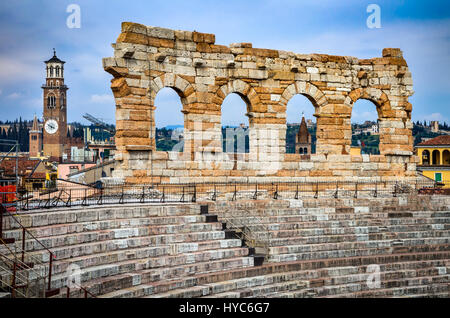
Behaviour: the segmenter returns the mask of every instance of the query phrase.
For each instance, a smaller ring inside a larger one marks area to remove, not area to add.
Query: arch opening
[[[432,165],[440,165],[441,163],[440,157],[441,155],[439,150],[433,150],[432,153]]]
[[[351,143],[352,153],[371,154],[377,155],[380,154],[379,145],[380,141],[379,130],[379,106],[373,101],[369,99],[360,98],[353,104],[352,109],[351,119],[352,139]]]
[[[285,132],[286,140],[286,153],[294,154],[295,153],[303,155],[308,155],[316,152],[316,133],[317,127],[316,120],[314,115],[315,111],[315,101],[309,96],[305,94],[295,94],[288,102],[286,108],[286,128]]]
[[[430,154],[429,150],[424,150],[422,153],[422,164],[425,165],[430,165]]]
[[[234,92],[227,95],[223,101],[221,107],[221,127],[222,149],[223,153],[249,153],[250,142],[249,137],[249,133],[250,123],[248,113],[250,103],[246,97],[239,93]]]
[[[156,146],[156,151],[169,151],[182,152],[184,145],[184,116],[182,112],[183,109],[183,105],[181,101],[180,94],[176,89],[169,87],[165,87],[158,91],[154,100],[154,104],[155,108],[153,112],[154,126],[149,128],[153,131],[151,136],[155,138]]]
[[[446,149],[446,150],[443,151],[442,156],[443,160],[442,158],[442,164],[445,165],[450,165],[450,151]]]

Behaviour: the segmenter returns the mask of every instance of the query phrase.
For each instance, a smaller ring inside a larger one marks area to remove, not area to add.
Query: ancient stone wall
[[[177,31],[125,22],[122,26],[122,32],[114,45],[114,57],[103,59],[104,69],[114,76],[111,86],[116,102],[116,158],[117,166],[113,175],[130,183],[165,182],[287,180],[352,180],[366,178],[382,180],[415,177],[417,159],[413,154],[413,144],[411,114],[412,107],[407,98],[413,94],[411,74],[399,48],[383,48],[382,56],[370,59],[320,54],[296,54],[291,52],[254,48],[251,43],[237,43],[226,46],[215,44],[215,35],[197,32]],[[184,118],[184,153],[155,151],[155,135],[154,102],[157,92],[165,87],[172,87],[180,96]],[[286,110],[287,103],[296,93],[306,96],[314,106],[317,123],[317,136],[316,153],[307,158],[294,154],[285,154]],[[222,152],[221,129],[221,104],[229,93],[238,93],[246,103],[249,120],[250,153],[237,155]],[[380,130],[380,155],[350,156],[352,106],[359,99],[369,99],[376,105]]]

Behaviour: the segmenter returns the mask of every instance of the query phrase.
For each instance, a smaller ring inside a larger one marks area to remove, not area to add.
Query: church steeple
[[[307,155],[311,153],[311,136],[308,130],[303,111],[302,113],[302,119],[298,132],[296,136],[295,145],[295,153],[298,153],[303,155]]]

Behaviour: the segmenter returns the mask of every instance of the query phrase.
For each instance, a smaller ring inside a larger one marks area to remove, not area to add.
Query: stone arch
[[[217,152],[222,152],[222,130],[221,132],[222,122],[221,116],[222,112],[222,106],[224,101],[227,96],[234,93],[240,96],[246,105],[246,115],[248,118],[249,123],[248,134],[249,152],[255,154],[258,147],[258,128],[254,120],[258,116],[254,114],[266,111],[266,106],[263,105],[255,89],[247,83],[241,80],[237,79],[235,80],[231,80],[219,87],[212,96],[211,104],[214,108],[215,115],[211,115],[211,122],[213,122],[215,126],[212,139],[219,144],[216,147]]]
[[[390,117],[392,116],[388,113],[392,110],[388,96],[378,88],[359,88],[350,92],[346,98],[344,104],[352,108],[355,102],[360,99],[365,99],[370,101],[375,104],[379,119]]]
[[[282,127],[280,127],[280,135],[282,136],[284,145],[281,150],[283,154],[287,152],[286,146],[287,142],[286,138],[287,132],[287,106],[289,102],[294,96],[298,95],[302,95],[308,99],[314,107],[315,110],[314,115],[316,118],[320,115],[322,107],[326,106],[328,103],[327,97],[325,95],[318,87],[311,83],[303,81],[296,81],[285,88],[280,98],[279,104],[281,107],[281,111],[284,115],[284,123]],[[316,145],[321,142],[320,137],[321,136],[317,136],[316,141]],[[317,119],[316,124],[317,129],[319,129],[320,124]],[[307,150],[303,149],[303,154],[307,154]],[[317,154],[317,147],[316,152]]]
[[[219,87],[215,94],[216,99],[215,104],[220,108],[223,102],[228,95],[234,93],[238,94],[244,101],[247,105],[247,111],[250,120],[252,118],[252,114],[261,104],[259,97],[253,87],[241,80],[233,80]]]
[[[318,108],[319,108],[328,104],[327,98],[319,88],[313,84],[307,82],[303,82],[297,81],[286,88],[283,92],[280,99],[280,104],[286,107],[290,99],[296,95],[301,94],[308,98],[311,102],[315,108],[317,114]]]
[[[163,88],[168,87],[174,89],[180,97],[184,109],[187,104],[195,103],[197,100],[194,88],[190,82],[180,76],[173,74],[167,73],[155,78],[150,82],[149,86],[148,93],[150,100],[152,106],[154,106],[154,101],[158,92]]]

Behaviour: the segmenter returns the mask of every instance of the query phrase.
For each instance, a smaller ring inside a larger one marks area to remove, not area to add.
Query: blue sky
[[[101,58],[114,55],[111,45],[119,35],[121,21],[127,21],[182,30],[193,30],[216,34],[216,43],[227,45],[234,42],[250,42],[256,47],[286,50],[298,53],[321,53],[369,58],[380,56],[383,47],[400,47],[413,75],[415,95],[409,99],[413,106],[413,120],[450,120],[450,1],[352,1],[310,0],[206,1],[92,0],[42,0],[1,1],[0,8],[0,115],[0,120],[13,119],[20,116],[27,119],[42,115],[42,91],[40,87],[44,82],[44,61],[52,56],[52,48],[56,48],[58,57],[66,61],[65,74],[68,91],[68,120],[85,122],[82,116],[86,111],[113,124],[115,106],[109,86],[111,76],[102,70]],[[157,96],[156,104],[162,107],[158,111],[157,125],[182,124],[179,101],[174,93],[169,90],[165,90]],[[236,96],[229,96],[223,106],[223,124],[235,124],[240,121],[245,122],[243,102]],[[308,118],[312,116],[313,106],[300,96],[288,104],[288,121],[295,122],[303,110]],[[371,2],[381,6],[381,29],[369,29],[366,24],[367,14],[366,9]],[[73,3],[81,6],[81,29],[70,29],[66,26],[67,6]],[[355,120],[376,119],[375,110],[371,103],[360,101],[353,115]]]

